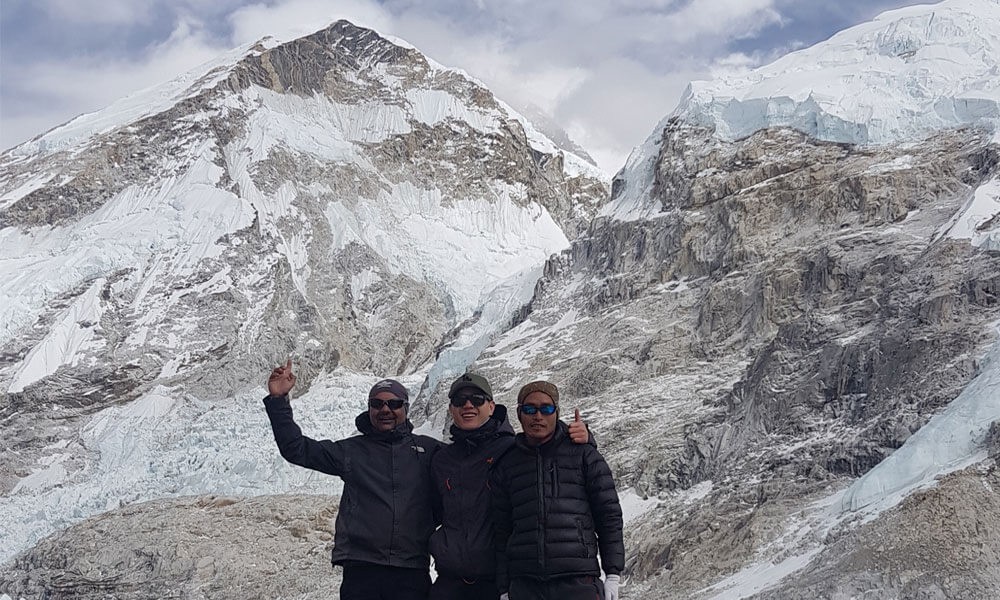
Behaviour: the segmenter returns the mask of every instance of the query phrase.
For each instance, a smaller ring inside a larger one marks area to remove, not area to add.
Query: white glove
[[[620,576],[616,574],[606,575],[604,584],[605,596],[605,600],[619,600],[619,594],[618,589],[620,580]]]
[[[504,593],[500,595],[500,600],[509,600],[509,595],[508,593]]]

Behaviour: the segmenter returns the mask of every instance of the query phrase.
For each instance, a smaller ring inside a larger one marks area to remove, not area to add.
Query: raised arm
[[[290,463],[336,476],[343,474],[343,451],[342,444],[328,440],[317,441],[303,435],[299,426],[295,423],[288,393],[294,385],[295,378],[290,358],[286,364],[273,370],[268,380],[268,389],[270,393],[264,400],[265,408],[271,424],[274,437],[282,457]]]

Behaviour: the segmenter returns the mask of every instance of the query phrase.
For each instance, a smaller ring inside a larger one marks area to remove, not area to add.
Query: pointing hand
[[[296,377],[292,371],[292,360],[289,358],[284,366],[276,367],[271,373],[268,379],[268,390],[270,395],[275,396],[286,396],[295,384]]]

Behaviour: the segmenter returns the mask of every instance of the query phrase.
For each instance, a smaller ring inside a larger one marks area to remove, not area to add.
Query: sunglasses
[[[529,404],[518,405],[518,411],[523,414],[528,415],[533,415],[537,413],[547,416],[553,415],[558,408],[552,404],[547,404],[538,406]]]
[[[491,399],[483,395],[461,395],[450,398],[450,405],[457,408],[463,407],[467,402],[471,402],[474,407],[480,407]]]
[[[368,402],[369,408],[375,410],[381,410],[384,406],[388,406],[392,410],[398,410],[402,408],[406,405],[406,401],[402,399],[396,398],[389,400],[383,400],[375,398],[371,398]]]

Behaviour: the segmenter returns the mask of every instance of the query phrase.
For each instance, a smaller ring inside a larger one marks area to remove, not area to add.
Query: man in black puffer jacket
[[[332,563],[344,567],[340,599],[425,600],[430,585],[428,539],[435,526],[429,469],[431,460],[440,443],[431,437],[412,434],[413,427],[407,418],[408,392],[399,382],[389,379],[376,383],[369,392],[369,409],[357,417],[356,425],[363,435],[337,441],[312,439],[304,436],[294,420],[288,394],[296,380],[289,362],[273,371],[268,382],[269,395],[264,402],[281,455],[293,464],[341,477],[345,481],[337,518]]]
[[[505,600],[538,600],[558,598],[562,600],[617,600],[619,577],[624,567],[623,517],[611,470],[594,445],[577,445],[569,442],[567,425],[558,419],[558,388],[549,382],[537,381],[524,386],[518,394],[518,417],[524,433],[516,435],[515,446],[498,462],[491,479],[494,495],[496,541],[497,583]],[[599,578],[601,566],[607,576],[603,586]]]
[[[442,447],[434,456],[431,467],[435,490],[440,501],[442,524],[431,536],[430,549],[438,575],[432,587],[429,600],[497,600],[500,593],[497,589],[492,519],[491,492],[488,485],[490,468],[514,445],[514,431],[508,420],[506,406],[495,404],[491,387],[486,379],[474,373],[467,373],[454,380],[449,392],[449,412],[454,422],[450,429],[453,444]],[[576,442],[586,444],[591,437],[584,423],[578,421],[572,425],[569,435]]]

